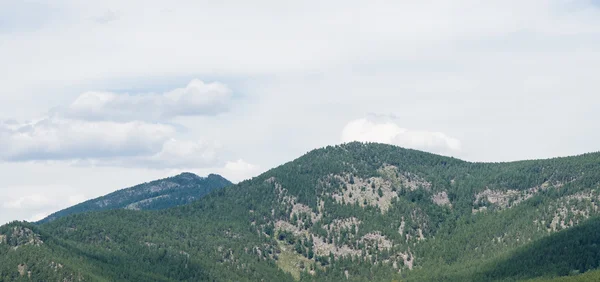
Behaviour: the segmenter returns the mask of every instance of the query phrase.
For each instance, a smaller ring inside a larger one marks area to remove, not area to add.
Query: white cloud
[[[54,109],[50,116],[24,123],[20,123],[13,120],[0,121],[0,145],[4,149],[0,153],[0,160],[13,161],[68,160],[78,164],[121,166],[145,166],[155,168],[211,167],[220,163],[219,146],[216,142],[194,141],[177,138],[181,134],[179,125],[166,124],[159,121],[181,116],[215,115],[228,109],[231,97],[231,90],[225,85],[217,82],[207,83],[194,79],[185,88],[179,88],[160,94],[121,94],[109,92],[87,92],[81,95],[67,107]]]
[[[140,166],[153,166],[175,168],[204,167],[210,167],[219,163],[218,151],[220,147],[217,143],[213,143],[201,141],[188,141],[186,140],[180,141],[173,138],[164,143],[161,150],[155,154],[147,158],[142,158],[138,160]]]
[[[403,147],[443,154],[448,154],[452,155],[461,151],[461,142],[457,139],[440,132],[435,132],[419,130],[410,130],[399,126],[395,123],[391,121],[377,121],[364,118],[351,121],[342,129],[342,142],[349,142],[353,141],[385,143]]]
[[[6,123],[0,123],[0,145],[3,149],[0,153],[0,160],[17,162],[22,161],[49,161],[53,160],[64,161],[71,161],[75,164],[82,165],[135,166],[157,168],[213,167],[221,162],[219,144],[215,142],[180,140],[173,138],[178,133],[173,126],[161,124],[155,124],[136,121],[128,122],[96,121],[86,121],[50,117],[24,124]]]
[[[228,161],[223,168],[219,170],[222,175],[231,181],[237,182],[251,178],[258,175],[263,172],[260,166],[252,164],[247,162],[242,159],[239,159],[235,161]]]
[[[114,157],[148,155],[159,151],[163,145],[176,131],[172,126],[146,123],[137,121],[121,123],[103,121],[93,122],[50,117],[24,124],[0,125],[0,145],[3,149],[0,153],[0,158],[11,161],[25,161],[36,160],[106,158]]]
[[[214,115],[228,111],[232,92],[226,85],[217,82],[205,83],[195,78],[185,88],[179,88],[163,93],[127,94],[108,92],[86,92],[82,94],[65,109],[56,111],[70,118],[90,120],[105,120],[128,121],[135,120],[158,121],[179,116],[191,116]]]

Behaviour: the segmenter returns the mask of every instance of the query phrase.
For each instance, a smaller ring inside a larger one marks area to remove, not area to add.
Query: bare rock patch
[[[373,177],[366,179],[349,175],[334,175],[332,177],[343,183],[343,187],[336,192],[332,193],[332,197],[337,203],[346,204],[357,204],[362,207],[368,206],[379,207],[382,213],[385,213],[389,208],[393,198],[397,198],[398,196],[396,192],[392,190],[392,184],[391,182],[380,177]]]
[[[442,191],[442,192],[437,193],[432,196],[432,201],[439,206],[447,206],[452,207],[452,205],[449,199],[448,195],[446,191]]]
[[[385,249],[389,250],[392,246],[392,242],[383,235],[378,231],[374,232],[372,232],[364,235],[361,239],[361,241],[365,243],[369,248],[373,248],[377,247],[378,250],[381,251]]]

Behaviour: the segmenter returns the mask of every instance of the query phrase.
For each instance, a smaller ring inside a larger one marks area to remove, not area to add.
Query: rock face
[[[452,206],[446,191],[442,191],[432,196],[432,201],[436,204],[440,206],[447,206],[452,207]]]
[[[25,264],[19,264],[17,267],[17,271],[18,271],[20,276],[24,276],[26,272],[27,268],[27,265]]]
[[[133,187],[120,190],[98,198],[90,200],[66,209],[55,213],[40,221],[39,223],[43,223],[52,221],[58,218],[72,214],[85,212],[117,209],[146,210],[152,210],[163,209],[175,206],[187,204],[200,198],[214,190],[223,188],[233,184],[219,175],[211,174],[207,177],[201,177],[191,173],[182,173],[182,174],[172,177],[138,185]]]
[[[334,178],[343,183],[343,189],[340,191],[332,194],[333,199],[338,203],[344,203],[352,204],[356,203],[362,207],[367,206],[379,207],[384,214],[386,212],[391,204],[393,198],[397,198],[397,194],[392,189],[392,182],[386,179],[379,177],[372,177],[368,179],[363,179],[359,177],[354,177],[350,175],[344,176],[334,176]]]
[[[22,226],[14,226],[5,234],[0,234],[0,244],[6,244],[10,246],[14,249],[16,249],[22,246],[40,246],[44,243],[39,234],[35,233],[32,229]]]
[[[502,190],[493,190],[486,187],[485,190],[474,195],[475,199],[473,203],[474,207],[472,212],[475,213],[487,210],[490,206],[497,210],[511,208],[531,198],[541,192],[553,188],[561,188],[564,184],[560,182],[552,183],[544,182],[543,184],[523,190],[508,189]]]
[[[331,195],[336,202],[342,204],[357,204],[362,207],[369,206],[378,207],[384,215],[390,207],[394,199],[398,197],[397,190],[402,189],[413,191],[419,189],[430,190],[432,184],[417,176],[407,172],[400,172],[397,167],[389,165],[384,165],[378,171],[381,176],[365,179],[351,175],[334,175],[330,177],[341,183],[341,189]]]

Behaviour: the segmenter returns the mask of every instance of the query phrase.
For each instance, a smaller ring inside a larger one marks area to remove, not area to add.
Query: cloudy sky
[[[504,161],[570,155],[600,150],[600,79],[600,0],[440,1],[111,1],[0,1],[0,224],[12,220],[35,220],[64,207],[131,185],[188,171],[203,175],[215,172],[237,182],[297,157],[314,148],[355,140],[382,142],[478,161]]]

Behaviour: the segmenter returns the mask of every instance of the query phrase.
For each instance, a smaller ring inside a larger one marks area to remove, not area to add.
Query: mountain
[[[144,210],[154,210],[163,209],[186,204],[196,200],[202,197],[213,190],[222,188],[232,185],[230,181],[219,175],[211,174],[206,177],[201,177],[189,172],[184,172],[179,175],[142,184],[113,192],[104,196],[92,199],[52,214],[45,218],[39,221],[39,223],[46,223],[71,214],[96,211],[119,209]]]
[[[583,281],[600,277],[597,270],[599,261],[600,225],[598,203],[600,199],[600,152],[570,157],[502,163],[477,163],[381,144],[348,143],[314,150],[301,157],[247,181],[211,192],[199,200],[186,205],[157,211],[141,211],[122,209],[71,215],[38,225],[16,222],[0,227],[0,280],[32,280],[131,281],[511,281],[532,279],[536,281]]]

